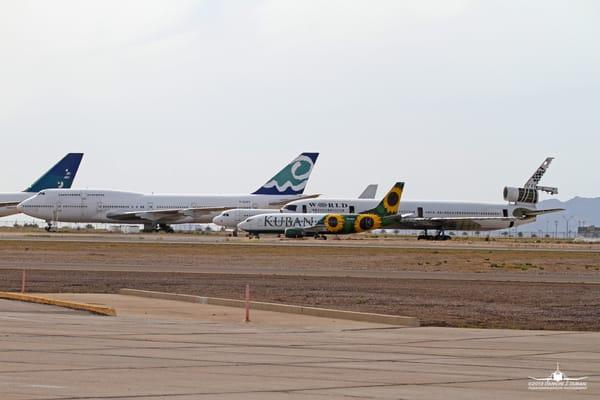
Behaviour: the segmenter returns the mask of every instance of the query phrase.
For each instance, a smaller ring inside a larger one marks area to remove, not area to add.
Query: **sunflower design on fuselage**
[[[342,231],[344,227],[345,220],[343,216],[338,214],[329,214],[324,217],[323,222],[326,228],[327,232],[334,233],[338,233]]]
[[[384,208],[388,214],[396,214],[399,208],[402,191],[401,187],[396,186],[387,194],[383,201]]]
[[[354,228],[356,232],[361,232],[375,229],[379,229],[381,226],[381,221],[382,223],[381,217],[375,214],[361,214],[357,216],[357,217],[354,223]]]

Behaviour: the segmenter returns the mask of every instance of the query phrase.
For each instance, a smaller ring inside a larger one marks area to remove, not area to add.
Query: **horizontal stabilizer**
[[[518,208],[513,211],[513,215],[516,217],[525,218],[529,218],[534,217],[545,214],[559,212],[564,211],[566,210],[562,208],[546,209],[542,209],[540,210],[534,209]]]

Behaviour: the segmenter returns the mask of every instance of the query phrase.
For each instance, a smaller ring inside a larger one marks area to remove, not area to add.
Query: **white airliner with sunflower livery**
[[[222,227],[234,230],[232,235],[237,236],[237,227],[239,223],[253,216],[262,214],[273,213],[272,209],[241,208],[240,208],[232,209],[221,212],[220,214],[213,218],[213,223]],[[378,185],[376,184],[369,184],[358,197],[358,199],[373,199],[375,198]],[[279,212],[290,212],[282,208]]]
[[[557,188],[538,185],[553,159],[549,156],[521,188],[504,187],[504,198],[509,204],[500,204],[424,201],[403,201],[400,213],[408,216],[397,223],[388,225],[387,229],[423,230],[424,234],[420,235],[418,239],[437,240],[447,240],[452,237],[444,233],[448,230],[471,231],[489,231],[510,228],[534,222],[537,216],[548,213],[563,211],[563,209],[536,209],[540,191],[546,192],[553,195],[559,193]],[[283,207],[282,211],[286,213],[296,212],[301,213],[360,213],[375,207],[376,201],[365,199],[348,199],[321,198],[316,199],[293,201]],[[436,230],[436,235],[428,235],[428,230]]]
[[[398,214],[404,182],[397,182],[375,208],[356,214],[328,213],[324,214],[312,213],[272,213],[253,216],[240,223],[237,228],[257,237],[261,234],[282,234],[290,238],[297,238],[309,236],[326,238],[326,234],[350,234],[385,228],[400,221],[404,215]]]

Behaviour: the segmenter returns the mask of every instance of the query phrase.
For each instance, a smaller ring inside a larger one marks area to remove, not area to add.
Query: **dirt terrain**
[[[521,249],[507,250],[444,248],[385,248],[318,246],[238,245],[216,244],[139,243],[14,240],[0,242],[0,290],[16,290],[20,288],[21,269],[28,269],[28,290],[39,292],[92,292],[113,293],[124,287],[241,299],[246,282],[252,285],[253,299],[259,300],[383,313],[417,316],[424,325],[535,329],[600,330],[600,285],[585,283],[557,283],[544,281],[544,277],[558,274],[575,277],[585,274],[597,282],[600,272],[600,253],[588,251],[561,251]],[[399,271],[417,271],[422,273],[477,274],[481,280],[439,279],[401,279],[391,274]],[[520,282],[503,282],[498,278],[513,273],[530,281]]]

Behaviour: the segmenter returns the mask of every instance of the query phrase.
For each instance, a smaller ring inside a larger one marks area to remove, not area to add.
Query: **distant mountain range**
[[[578,226],[584,225],[588,226],[593,225],[600,227],[600,197],[591,198],[576,197],[564,202],[556,199],[550,199],[539,202],[537,208],[541,209],[554,208],[565,208],[564,212],[549,214],[538,217],[536,222],[522,226],[518,230],[529,232],[541,232],[546,233],[546,229],[550,234],[554,234],[557,226],[559,235],[563,235],[566,230],[566,223],[565,218],[569,219],[569,230],[573,236],[577,231]],[[555,222],[558,221],[558,226]]]

